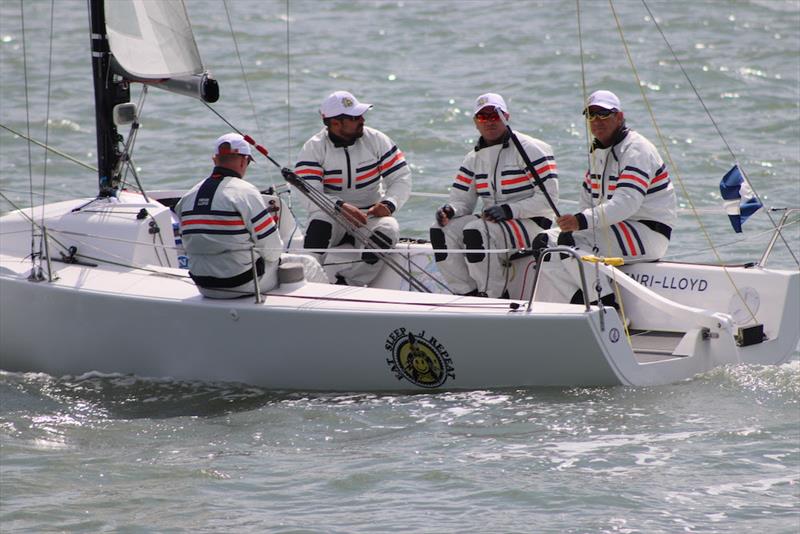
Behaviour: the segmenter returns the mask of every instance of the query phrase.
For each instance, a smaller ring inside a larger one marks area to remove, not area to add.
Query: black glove
[[[510,208],[506,203],[502,205],[495,205],[488,208],[483,211],[484,217],[489,220],[495,222],[499,222],[505,220],[512,219],[513,215]]]
[[[437,223],[441,226],[447,225],[448,220],[454,218],[454,209],[449,204],[445,204],[437,210],[435,215]]]
[[[293,171],[285,167],[281,169],[281,173],[284,178],[289,184],[293,185],[297,185],[301,180]]]

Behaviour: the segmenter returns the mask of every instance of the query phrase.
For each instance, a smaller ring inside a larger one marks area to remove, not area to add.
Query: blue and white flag
[[[735,232],[742,233],[742,224],[755,212],[763,206],[755,195],[749,185],[744,179],[738,165],[734,165],[725,175],[720,182],[720,190],[724,203],[725,209]]]

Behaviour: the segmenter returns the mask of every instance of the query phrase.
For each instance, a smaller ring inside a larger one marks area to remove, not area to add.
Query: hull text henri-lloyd
[[[708,287],[708,280],[701,278],[670,276],[666,275],[660,276],[654,276],[650,274],[640,273],[632,273],[628,275],[640,284],[648,288],[655,287],[674,290],[704,292]]]

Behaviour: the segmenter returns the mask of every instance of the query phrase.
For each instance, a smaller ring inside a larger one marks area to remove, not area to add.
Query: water
[[[174,382],[115,376],[58,377],[0,373],[0,529],[4,532],[783,532],[800,532],[800,353],[790,363],[776,367],[745,366],[722,369],[677,385],[655,388],[539,389],[408,395],[322,395],[264,391],[244,385]],[[550,142],[558,159],[563,199],[575,199],[586,159],[581,107],[582,83],[574,2],[303,2],[291,1],[287,67],[286,2],[228,2],[252,99],[248,97],[223,3],[202,1],[188,5],[201,55],[220,81],[223,97],[214,109],[267,146],[279,163],[290,162],[304,140],[321,128],[316,108],[327,92],[346,88],[374,106],[366,121],[392,136],[412,163],[416,191],[442,193],[476,136],[468,116],[475,96],[490,89],[506,96],[515,128]],[[768,206],[800,206],[800,3],[764,0],[747,2],[648,2],[739,161]],[[639,76],[673,160],[670,167],[697,208],[711,210],[719,207],[718,181],[734,162],[638,1],[615,2]],[[56,1],[49,116],[47,112],[50,1],[25,1],[28,94],[31,135],[94,165],[95,154],[86,11],[82,2]],[[208,174],[212,141],[229,128],[195,101],[154,90],[147,95],[135,160],[147,188],[183,190]],[[608,88],[620,95],[630,125],[661,146],[605,2],[584,1],[582,22],[587,89]],[[19,2],[0,1],[0,122],[18,130],[27,130]],[[30,205],[29,182],[41,194],[45,171],[43,150],[33,146],[30,168],[26,143],[0,129],[0,190],[21,206]],[[736,243],[720,251],[726,261],[752,260],[761,253],[770,223],[763,210],[746,223],[744,235],[733,234],[723,213],[703,211],[701,220],[716,243]],[[96,179],[87,171],[52,154],[46,165],[46,201],[94,194]],[[676,260],[713,259],[695,218],[683,214],[670,253]],[[406,234],[423,237],[439,199],[414,196],[398,215]],[[279,180],[273,166],[262,160],[247,176],[260,186]],[[793,224],[785,234],[796,255],[800,249],[798,227]],[[792,269],[792,258],[780,249],[769,263]]]

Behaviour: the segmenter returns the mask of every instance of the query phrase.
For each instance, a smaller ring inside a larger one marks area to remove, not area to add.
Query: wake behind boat
[[[800,337],[800,272],[764,268],[773,242],[758,262],[735,266],[658,262],[613,267],[602,263],[599,268],[617,281],[629,327],[614,308],[541,302],[534,300],[535,259],[522,253],[508,265],[510,300],[445,295],[421,270],[436,276],[432,250],[427,243],[402,242],[389,256],[410,267],[404,274],[386,268],[372,288],[307,283],[290,267],[283,268],[283,283],[262,298],[255,295],[221,301],[201,297],[181,262],[182,250],[174,235],[176,192],[134,192],[123,189],[121,181],[138,127],[133,129],[121,151],[117,141],[117,127],[136,122],[136,108],[128,103],[127,82],[155,83],[213,103],[218,91],[202,66],[182,4],[131,4],[143,10],[136,20],[121,16],[114,3],[91,2],[101,195],[19,210],[0,218],[0,365],[7,371],[39,371],[55,375],[99,372],[248,383],[266,388],[335,391],[390,391],[416,389],[465,389],[551,385],[658,385],[686,379],[721,365],[744,363],[779,364],[789,359]],[[287,191],[279,190],[265,198],[280,210],[280,231],[286,243],[298,243],[299,232],[284,202]],[[150,20],[168,20],[172,33],[150,42]],[[178,42],[184,62],[176,65],[165,44]],[[117,83],[105,84],[108,68],[117,74]],[[432,292],[409,290],[413,280]],[[131,53],[147,44],[150,54]],[[138,32],[129,31],[133,20],[138,21]],[[586,285],[594,283],[587,268]]]

